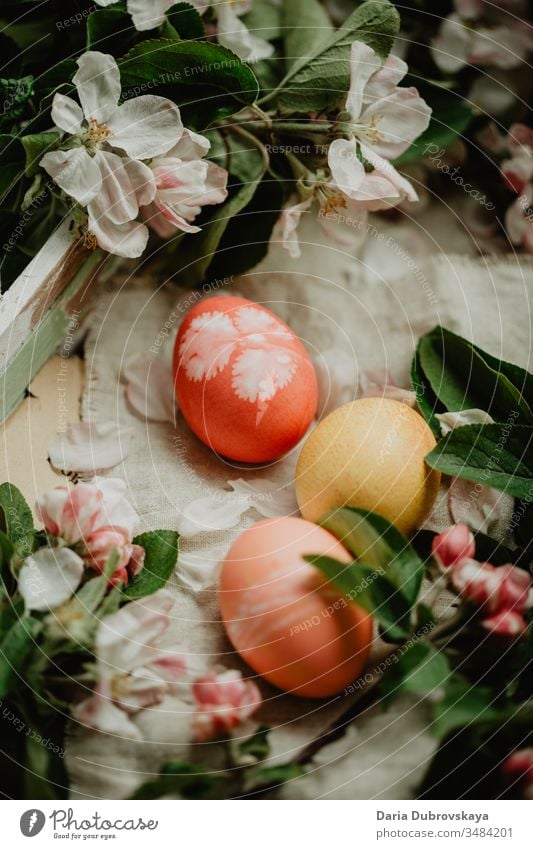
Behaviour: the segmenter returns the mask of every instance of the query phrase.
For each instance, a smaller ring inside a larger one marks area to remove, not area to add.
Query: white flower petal
[[[231,492],[222,491],[213,495],[199,498],[191,502],[180,513],[177,529],[181,536],[190,537],[202,532],[208,532],[228,529],[235,526],[243,514],[250,508],[251,498],[246,496],[241,496]]]
[[[127,5],[128,12],[131,16],[135,27],[138,31],[143,31],[153,29],[161,25],[164,21],[166,11],[174,5],[174,0],[128,0]]]
[[[207,547],[188,552],[180,551],[177,566],[177,575],[181,582],[195,591],[201,591],[217,583],[221,563],[227,552],[227,547]]]
[[[94,159],[101,173],[102,183],[97,202],[105,211],[105,217],[114,224],[120,225],[131,221],[138,215],[138,207],[135,192],[129,178],[126,168],[127,159],[106,151],[96,150]]]
[[[246,481],[242,478],[227,482],[234,492],[245,500],[250,498],[250,505],[262,516],[268,518],[280,516],[298,515],[298,508],[293,481],[284,487],[269,478],[263,478]]]
[[[354,121],[358,119],[361,112],[363,101],[363,92],[371,76],[381,68],[381,60],[372,48],[359,41],[355,41],[351,46],[350,63],[350,87],[346,101],[346,109]]]
[[[113,56],[96,51],[88,51],[77,60],[78,70],[73,78],[84,113],[87,119],[94,119],[99,124],[105,124],[107,120],[116,109],[121,93],[120,73],[116,62]]]
[[[454,428],[466,425],[475,424],[490,424],[494,422],[493,418],[487,413],[480,409],[475,408],[467,410],[455,412],[451,411],[441,414],[436,414],[436,418],[440,421],[441,431],[443,436],[451,432]]]
[[[176,405],[174,391],[174,383],[171,369],[158,360],[145,353],[141,353],[128,361],[123,371],[123,376],[127,383],[126,388],[126,398],[136,412],[145,420],[176,423]]]
[[[127,456],[132,430],[120,428],[112,421],[93,424],[85,422],[73,423],[69,424],[65,432],[59,434],[48,447],[49,459],[54,467],[64,472],[93,473],[97,470],[107,469],[118,465]]]
[[[149,234],[148,228],[142,223],[135,221],[130,221],[123,224],[116,224],[107,217],[105,207],[97,197],[88,206],[88,230],[95,235],[99,246],[110,253],[127,258],[136,258],[142,255],[147,245]]]
[[[378,174],[382,175],[391,183],[393,187],[399,191],[401,196],[407,198],[407,200],[414,201],[418,200],[418,196],[412,184],[396,170],[392,164],[386,159],[379,155],[373,147],[361,143],[361,150],[365,158],[374,168]]]
[[[110,696],[103,696],[96,694],[75,706],[72,710],[73,717],[82,725],[110,735],[114,737],[141,740],[142,736],[139,730],[126,713],[114,704]]]
[[[301,217],[303,213],[309,210],[312,204],[312,197],[309,198],[299,203],[294,203],[282,209],[273,235],[273,240],[280,242],[282,246],[289,254],[292,259],[296,259],[302,256],[298,236],[298,229]]]
[[[357,145],[355,139],[336,139],[330,144],[328,152],[328,164],[332,174],[333,179],[337,187],[349,197],[355,192],[359,190],[365,178],[365,170],[363,164],[357,155]]]
[[[381,98],[365,108],[359,120],[365,125],[374,125],[377,131],[376,139],[373,145],[375,153],[388,159],[393,159],[399,156],[410,146],[413,141],[427,129],[430,121],[432,110],[419,94],[417,89],[413,87],[397,87],[385,98]]]
[[[408,70],[408,66],[405,61],[391,53],[384,64],[377,72],[372,75],[365,88],[363,94],[363,102],[367,104],[371,103],[392,93],[394,89],[406,74]]]
[[[203,158],[208,152],[211,146],[210,142],[207,138],[184,127],[183,133],[177,144],[168,152],[167,157],[176,157],[184,161],[190,161]]]
[[[45,154],[39,163],[58,185],[63,190],[83,206],[87,206],[97,195],[100,190],[102,181],[100,171],[94,160],[83,146],[64,151],[52,151]]]
[[[80,131],[83,119],[83,112],[80,106],[71,98],[60,93],[56,93],[53,100],[51,115],[55,125],[61,130],[70,134],[75,134]]]
[[[119,478],[108,478],[96,476],[89,483],[96,485],[102,494],[103,500],[101,509],[103,518],[102,520],[105,525],[123,529],[131,539],[133,535],[138,521],[138,514],[126,497],[127,487],[125,481]]]
[[[272,44],[252,34],[245,25],[237,16],[230,3],[225,3],[217,5],[217,36],[219,44],[231,50],[243,61],[253,62],[273,56],[274,48]]]
[[[21,595],[24,600],[26,609],[36,611],[46,611],[60,605],[70,598],[79,586],[84,570],[84,562],[75,552],[68,548],[52,548],[48,547],[39,549],[25,560],[19,574],[18,581],[18,588]]]
[[[149,205],[155,198],[157,191],[156,181],[152,170],[141,161],[125,158],[125,169],[135,194],[136,201],[139,206]]]
[[[107,140],[110,144],[123,150],[134,159],[146,159],[164,154],[177,143],[183,131],[183,126],[178,107],[168,99],[153,95],[144,95],[127,101],[115,110],[107,122],[111,134]]]
[[[448,492],[448,501],[450,513],[455,523],[466,523],[472,530],[481,532],[497,539],[504,538],[508,532],[514,509],[514,498],[507,493],[476,483],[455,477],[451,482]]]

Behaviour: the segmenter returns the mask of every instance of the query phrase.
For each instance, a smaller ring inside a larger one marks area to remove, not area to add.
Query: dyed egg
[[[302,343],[288,326],[270,311],[246,299],[230,296],[219,296],[199,303],[188,312],[179,331],[174,352],[174,372],[176,395],[181,412],[192,431],[214,451],[233,460],[255,463],[273,460],[290,450],[306,432],[316,412],[317,402],[317,384],[313,365]]]
[[[276,686],[300,696],[320,698],[338,694],[357,677],[367,662],[373,632],[372,618],[357,605],[346,599],[317,569],[303,559],[304,555],[321,554],[349,563],[351,556],[338,540],[325,529],[299,518],[283,517],[259,521],[240,535],[230,550],[222,566],[219,593],[222,617],[228,637],[241,656],[257,673]]]

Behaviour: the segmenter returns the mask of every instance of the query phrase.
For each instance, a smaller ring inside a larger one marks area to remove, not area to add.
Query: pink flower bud
[[[241,673],[235,670],[219,671],[213,670],[204,676],[197,679],[192,685],[192,691],[197,707],[194,719],[194,733],[196,741],[205,741],[214,739],[228,733],[240,723],[250,717],[261,705],[261,697],[258,689],[254,682],[242,679]]]
[[[519,613],[515,611],[506,609],[502,610],[481,622],[482,627],[491,633],[509,638],[515,638],[523,634],[527,628],[527,624],[523,616]]]
[[[529,575],[524,571],[510,565],[495,567],[489,563],[480,563],[470,559],[463,561],[455,566],[451,574],[451,580],[456,589],[471,603],[484,608],[491,614],[498,614],[506,611],[521,614],[529,607],[529,593],[531,582]]]
[[[447,568],[454,566],[463,560],[473,558],[475,553],[475,540],[472,533],[466,524],[457,524],[434,537],[432,544],[432,553],[435,558],[442,567]]]
[[[523,788],[523,793],[524,797],[529,799],[533,798],[533,748],[528,748],[516,751],[507,758],[502,767],[502,772],[506,780],[511,784],[517,784]]]
[[[106,563],[113,552],[117,551],[119,555],[119,560],[117,564],[117,570],[126,566],[129,562],[132,554],[130,542],[125,534],[120,528],[106,527],[102,527],[88,537],[85,542],[86,548],[85,558],[88,565],[102,573]]]
[[[37,511],[47,533],[63,539],[70,545],[77,543],[90,535],[101,519],[103,496],[97,485],[85,483],[80,483],[74,487],[61,486],[53,489],[41,496],[37,503]]]

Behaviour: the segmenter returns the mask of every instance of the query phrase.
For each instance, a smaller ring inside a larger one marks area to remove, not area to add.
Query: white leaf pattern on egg
[[[189,380],[199,381],[203,379],[210,380],[225,369],[233,352],[237,349],[238,355],[232,366],[232,387],[239,399],[258,404],[258,424],[266,410],[266,403],[274,397],[278,390],[286,386],[292,379],[298,367],[298,361],[293,352],[285,347],[284,342],[293,340],[293,334],[278,320],[263,310],[252,306],[240,308],[230,315],[219,311],[208,312],[194,318],[185,334],[179,350],[181,363]]]
[[[267,333],[270,339],[273,334],[289,340],[292,338],[290,332],[286,329],[272,316],[263,310],[252,307],[241,307],[237,312],[235,321],[240,332],[244,334],[262,334]]]
[[[244,400],[263,403],[273,398],[277,391],[285,386],[292,380],[297,368],[296,358],[289,351],[273,346],[267,346],[260,348],[250,348],[243,351],[234,362],[232,370],[233,379],[232,385],[238,397]]]
[[[237,329],[229,316],[219,311],[205,313],[194,318],[185,334],[179,350],[180,356],[180,363],[185,366],[187,377],[191,380],[198,381],[202,379],[210,380],[226,367],[239,336]]]

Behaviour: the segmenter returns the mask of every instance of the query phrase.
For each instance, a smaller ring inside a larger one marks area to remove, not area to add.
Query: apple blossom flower
[[[145,550],[131,542],[137,520],[137,513],[125,497],[126,484],[121,479],[105,478],[95,478],[91,483],[80,483],[73,487],[57,487],[38,499],[37,510],[47,533],[64,541],[67,545],[74,546],[87,566],[101,572],[109,558],[116,551],[119,557],[114,573],[110,579],[111,583],[125,582],[139,572],[143,565]]]
[[[136,220],[140,206],[150,203],[155,197],[156,185],[153,173],[142,160],[162,155],[175,145],[182,134],[183,128],[178,107],[168,99],[152,95],[142,95],[118,105],[121,92],[120,73],[115,59],[111,55],[89,50],[77,60],[78,70],[73,79],[81,105],[70,97],[56,92],[52,106],[52,117],[57,129],[63,133],[63,149],[46,153],[39,162],[61,189],[81,205],[87,207],[89,229],[101,247],[110,252],[127,257],[141,256],[149,236],[146,227]]]
[[[532,44],[530,27],[518,17],[504,14],[497,8],[498,4],[479,3],[456,0],[455,6],[456,11],[443,20],[440,30],[431,45],[433,59],[439,68],[446,73],[455,73],[466,65],[491,66],[502,69],[509,69],[517,67],[525,61]]]
[[[293,202],[282,209],[274,230],[273,237],[274,241],[279,241],[292,259],[297,259],[301,257],[301,250],[298,237],[298,229],[302,215],[310,209],[313,203],[313,197],[311,196],[300,202]]]
[[[156,184],[156,192],[152,202],[141,209],[141,214],[145,222],[163,238],[169,238],[179,231],[198,233],[201,228],[192,223],[205,205],[222,203],[227,196],[227,187],[228,173],[224,168],[204,159],[210,147],[210,142],[204,137],[184,128],[182,136],[176,145],[163,157],[153,159],[150,165]]]
[[[261,697],[258,689],[253,681],[243,680],[240,672],[235,670],[214,670],[193,681],[192,692],[197,706],[193,722],[196,741],[208,741],[228,733],[239,724],[250,717],[261,706]]]
[[[79,586],[84,572],[84,562],[75,552],[66,547],[51,547],[47,546],[39,549],[25,559],[18,576],[18,590],[24,601],[26,610],[45,611],[58,607],[70,598]]]
[[[391,54],[383,65],[375,51],[361,42],[352,43],[350,62],[350,86],[345,106],[350,119],[343,123],[350,137],[333,141],[329,146],[328,159],[333,185],[347,198],[361,204],[370,212],[396,205],[404,199],[416,200],[417,196],[413,186],[387,161],[401,155],[428,126],[432,110],[419,95],[415,88],[399,87],[398,83],[406,74],[407,66],[404,61]],[[373,170],[367,173],[362,159],[371,165]]]
[[[471,560],[474,556],[475,552],[475,541],[474,536],[466,524],[456,524],[456,525],[437,535],[433,538],[432,545],[432,554],[442,568],[448,568],[455,566],[465,559]]]
[[[521,614],[525,612],[531,604],[531,577],[523,570],[511,565],[496,567],[489,563],[480,563],[471,559],[462,559],[451,569],[451,579],[452,583],[465,599],[493,615],[506,611]]]
[[[159,650],[158,644],[170,625],[169,613],[173,603],[172,595],[166,590],[161,590],[140,601],[132,602],[101,621],[95,640],[95,652],[98,678],[93,694],[74,708],[73,715],[79,722],[94,729],[118,736],[138,739],[142,736],[130,717],[145,708],[160,704],[166,695],[174,691],[177,683],[187,669],[184,659],[177,651]]]

